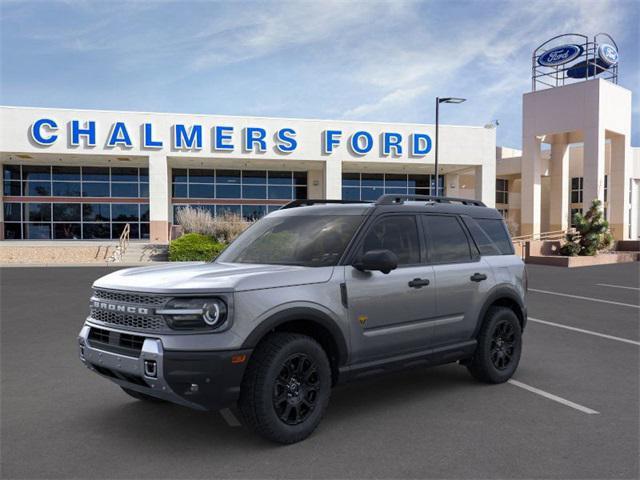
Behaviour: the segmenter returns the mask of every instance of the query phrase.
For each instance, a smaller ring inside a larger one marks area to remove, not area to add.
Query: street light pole
[[[439,110],[440,98],[436,96],[436,104],[435,127],[435,192],[435,196],[439,198],[438,177],[438,158],[439,136]]]
[[[436,97],[436,104],[435,127],[435,192],[435,196],[438,197],[439,195],[439,181],[438,172],[439,168],[438,161],[439,135],[439,107],[440,103],[462,103],[467,100],[463,98],[453,97],[446,97],[444,98]]]

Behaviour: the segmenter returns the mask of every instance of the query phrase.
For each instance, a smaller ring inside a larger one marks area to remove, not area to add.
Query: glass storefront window
[[[115,183],[115,182],[111,184],[111,197],[125,197],[134,198],[139,196],[138,191],[138,183]]]
[[[81,195],[81,184],[73,182],[52,182],[52,188],[53,196],[73,197],[77,197]]]
[[[343,200],[361,201],[374,201],[384,194],[435,195],[436,191],[435,180],[435,175],[409,174],[350,173],[343,173],[342,180],[342,196]],[[439,175],[438,182],[438,190],[440,195],[444,195],[445,190],[444,185],[444,175]]]
[[[53,222],[62,221],[75,221],[79,222],[81,215],[81,205],[77,203],[70,203],[66,204],[62,203],[63,204],[53,204]]]
[[[46,166],[22,165],[22,179],[26,181],[35,181],[37,180],[50,182],[51,178],[51,167]]]
[[[109,171],[109,167],[82,167],[82,181],[96,181],[109,182],[110,178]]]
[[[213,215],[220,215],[227,211],[252,219],[258,218],[273,210],[280,208],[281,204],[294,199],[307,199],[307,172],[303,171],[208,169],[194,169],[174,168],[172,172],[172,197],[178,199],[194,199],[189,205],[196,208],[205,208],[204,204],[197,200],[212,200],[209,210]],[[217,204],[217,199],[224,200],[244,200],[243,205],[229,205]],[[274,200],[279,201],[277,205],[260,204],[260,200]],[[174,204],[174,222],[178,208],[184,208],[185,204]]]
[[[55,182],[57,180],[64,181],[80,181],[80,167],[54,166],[52,169],[52,178]]]
[[[110,195],[109,183],[91,183],[87,182],[82,184],[82,197],[109,197]]]
[[[110,212],[111,208],[109,203],[98,203],[96,204],[88,203],[82,205],[83,219],[85,221],[111,221],[111,216]]]
[[[51,196],[51,181],[29,181],[24,183],[24,192],[25,196]]]

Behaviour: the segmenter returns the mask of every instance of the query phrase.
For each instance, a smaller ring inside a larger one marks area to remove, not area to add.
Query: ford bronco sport
[[[297,200],[261,219],[244,232],[214,261],[118,270],[94,282],[89,315],[79,334],[79,357],[89,369],[119,385],[128,395],[144,401],[168,401],[203,411],[237,405],[244,423],[272,442],[291,443],[302,440],[314,431],[326,410],[333,385],[377,372],[416,366],[459,362],[480,382],[503,383],[513,375],[519,363],[526,320],[524,263],[515,253],[501,214],[477,201],[444,197],[385,195],[373,204],[322,200]]]

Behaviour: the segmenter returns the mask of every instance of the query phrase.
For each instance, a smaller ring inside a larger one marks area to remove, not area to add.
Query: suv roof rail
[[[441,203],[459,203],[465,205],[485,207],[486,205],[482,202],[478,200],[455,197],[448,197],[424,195],[393,194],[392,194],[387,194],[380,196],[376,202],[376,205],[385,205],[400,204],[406,201],[423,201]]]
[[[280,209],[286,209],[299,207],[304,206],[310,206],[318,204],[369,204],[373,202],[367,201],[345,200],[337,200],[315,199],[298,199],[290,202],[282,206]]]

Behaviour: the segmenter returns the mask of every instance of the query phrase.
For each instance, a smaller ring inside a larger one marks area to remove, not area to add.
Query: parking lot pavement
[[[423,478],[638,478],[640,345],[564,328],[568,327],[638,341],[639,309],[537,292],[529,294],[529,316],[555,325],[531,321],[525,332],[525,346],[521,364],[513,383],[494,386],[478,384],[458,365],[404,371],[335,388],[327,415],[317,432],[305,442],[285,447],[271,445],[250,434],[245,428],[231,426],[219,413],[202,413],[167,404],[147,404],[130,399],[115,386],[87,371],[77,359],[76,336],[86,312],[91,281],[110,270],[93,268],[16,268],[0,270],[1,410],[2,478],[364,478],[368,477]],[[576,269],[535,266],[529,268],[530,287],[535,289],[638,305],[638,263]],[[597,286],[598,282],[632,289]]]

